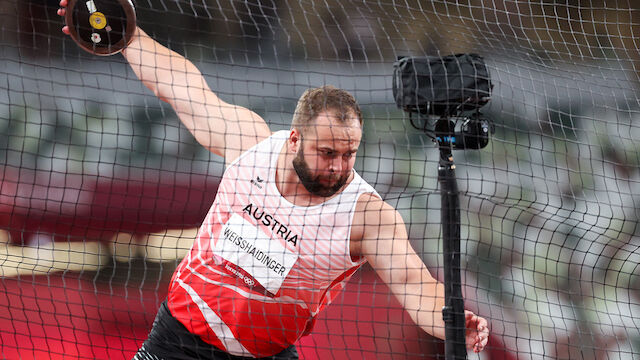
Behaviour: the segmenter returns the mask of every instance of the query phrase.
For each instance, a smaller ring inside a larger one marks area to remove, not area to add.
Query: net
[[[392,92],[393,63],[401,56],[443,56],[474,52],[484,58],[494,86],[490,101],[480,110],[496,129],[486,149],[454,150],[461,212],[462,285],[466,308],[487,319],[492,330],[488,346],[480,355],[469,352],[469,359],[630,359],[640,354],[638,263],[640,259],[638,230],[640,85],[640,9],[630,1],[418,1],[140,0],[135,3],[139,27],[154,39],[192,61],[221,100],[253,110],[275,131],[289,129],[299,96],[310,87],[333,85],[352,93],[362,108],[365,128],[354,168],[403,217],[412,246],[436,279],[443,280],[440,206],[437,172],[438,148],[395,104]],[[174,271],[188,251],[217,194],[225,166],[224,159],[199,144],[170,105],[162,101],[144,86],[121,54],[102,58],[84,52],[59,30],[63,24],[56,1],[10,0],[0,3],[0,175],[0,352],[3,358],[132,358],[148,334],[161,302],[165,301]],[[442,356],[444,344],[420,329],[369,265],[363,266],[317,317],[312,333],[295,342],[302,359],[355,358],[434,359]],[[240,135],[252,129],[245,126],[230,132],[214,126],[212,132]],[[156,83],[172,85],[172,78],[162,77]]]

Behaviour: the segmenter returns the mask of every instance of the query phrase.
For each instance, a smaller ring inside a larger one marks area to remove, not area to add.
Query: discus
[[[84,50],[92,54],[103,56],[113,55],[123,50],[132,40],[136,26],[136,18],[134,4],[129,0],[69,0],[65,17],[66,24],[69,28],[71,38]]]

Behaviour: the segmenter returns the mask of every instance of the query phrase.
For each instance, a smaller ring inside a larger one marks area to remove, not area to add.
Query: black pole
[[[441,188],[441,216],[443,235],[444,276],[445,298],[445,305],[442,311],[445,324],[445,360],[452,360],[467,359],[467,355],[465,339],[465,327],[464,304],[461,287],[460,234],[460,210],[457,184],[452,153],[452,147],[456,140],[454,134],[454,122],[444,117],[436,123],[435,132],[440,152],[440,157],[438,169],[438,178]]]

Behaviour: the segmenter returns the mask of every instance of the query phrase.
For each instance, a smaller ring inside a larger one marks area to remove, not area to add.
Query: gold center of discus
[[[102,29],[107,25],[107,21],[105,16],[103,13],[99,12],[95,12],[90,15],[89,20],[90,24],[94,29],[98,29],[98,30]]]

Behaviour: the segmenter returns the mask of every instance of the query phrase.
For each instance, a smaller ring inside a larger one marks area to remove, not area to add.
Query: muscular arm
[[[227,163],[231,162],[242,152],[272,133],[262,118],[250,110],[224,102],[210,89],[200,71],[188,60],[181,55],[163,46],[151,38],[138,27],[134,39],[122,53],[140,80],[158,97],[172,106],[183,123],[200,143],[211,151],[224,157]]]
[[[267,124],[260,116],[245,108],[224,102],[210,89],[200,71],[187,59],[163,46],[151,38],[139,28],[137,28],[130,44],[122,53],[140,80],[158,97],[171,105],[183,123],[200,143],[214,153],[224,157],[227,164],[234,160],[244,151],[271,134]],[[57,15],[65,16],[68,0],[60,0]],[[64,34],[71,34],[67,25],[62,28]]]
[[[441,339],[445,339],[445,327],[441,311],[445,304],[443,284],[437,281],[430,273],[420,258],[411,247],[402,217],[394,208],[374,196],[363,195],[358,203],[353,235],[356,237],[351,246],[352,254],[364,256],[376,272],[388,286],[415,323],[428,333]],[[487,321],[467,311],[465,314],[467,330],[467,346],[475,351],[481,351],[488,339]]]

